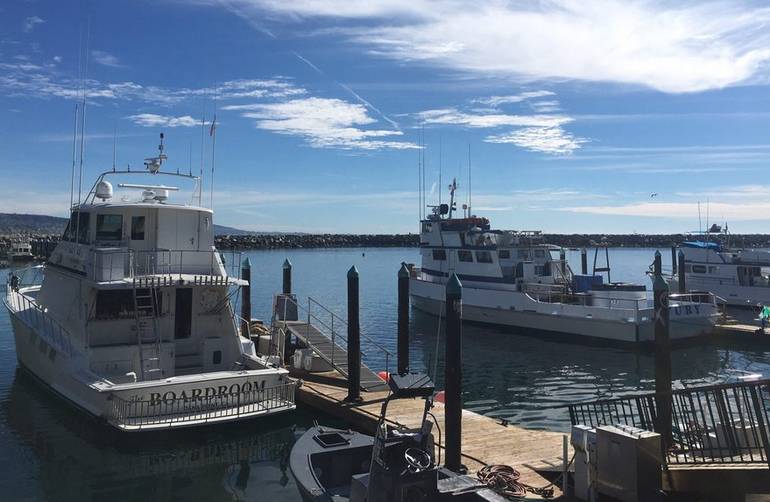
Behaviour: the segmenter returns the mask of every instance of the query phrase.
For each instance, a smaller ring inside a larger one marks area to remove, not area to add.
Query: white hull
[[[711,280],[698,281],[694,276],[689,276],[686,280],[686,285],[688,290],[696,290],[709,291],[717,296],[717,301],[726,305],[746,307],[754,307],[758,304],[765,305],[770,305],[770,287],[752,286],[744,286],[732,284],[721,284],[717,281]],[[672,291],[678,291],[679,280],[675,278],[669,280],[669,285]]]
[[[55,349],[14,311],[9,309],[19,363],[59,395],[79,408],[122,430],[133,431],[199,426],[213,423],[238,421],[294,409],[294,385],[289,383],[286,370],[277,373],[274,369],[228,371],[171,377],[160,381],[151,381],[126,384],[112,384],[81,368],[80,362]]]
[[[626,343],[654,342],[654,334],[651,309],[634,310],[539,302],[524,293],[507,290],[487,289],[463,286],[463,320],[536,331],[573,335]],[[718,316],[717,308],[709,303],[671,308],[670,336],[672,340],[691,338],[710,334]],[[425,281],[412,278],[410,282],[410,291],[413,307],[434,315],[444,315],[445,286],[440,283]],[[641,320],[634,323],[632,315]]]

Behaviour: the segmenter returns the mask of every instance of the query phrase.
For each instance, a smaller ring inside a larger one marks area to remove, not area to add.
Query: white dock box
[[[624,502],[659,501],[662,478],[661,438],[659,434],[629,426],[618,425],[597,427],[597,448],[598,492]]]

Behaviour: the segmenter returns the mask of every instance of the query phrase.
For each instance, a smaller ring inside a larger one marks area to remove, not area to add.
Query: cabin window
[[[535,265],[534,268],[534,274],[537,276],[545,276],[550,274],[546,274],[545,266],[543,265]]]
[[[524,260],[528,259],[529,255],[528,250],[524,249],[521,249],[517,250],[517,258],[520,259],[524,259]]]
[[[217,350],[212,352],[212,364],[217,365],[221,364],[222,360],[222,352],[221,350]]]
[[[500,250],[499,253],[499,258],[502,259],[510,259],[510,250]]]
[[[433,260],[440,261],[445,261],[446,259],[446,251],[442,249],[434,249],[432,252]]]
[[[719,267],[715,266],[709,266],[708,269],[709,273],[712,274],[718,273],[718,271]]]
[[[133,216],[131,222],[131,240],[145,240],[145,216]]]
[[[425,222],[424,222],[422,226],[422,230],[425,234],[426,233],[430,232],[432,227],[431,223]]]
[[[94,319],[98,320],[110,320],[130,318],[134,318],[134,299],[132,290],[120,289],[122,290],[100,290],[97,294]],[[157,288],[154,297],[157,301],[154,310],[150,298],[150,290],[145,288],[136,289],[137,299],[137,304],[142,312],[151,315],[153,310],[159,315],[162,311],[162,295]]]
[[[706,273],[707,270],[705,265],[692,265],[692,272],[695,273]]]
[[[492,254],[488,251],[476,251],[476,261],[480,263],[493,263]]]
[[[545,251],[542,249],[536,249],[534,252],[535,257],[540,258],[544,257],[545,255]]]
[[[117,241],[122,240],[122,215],[106,214],[97,214],[96,231],[96,241]]]
[[[458,250],[457,255],[458,253],[458,258],[460,262],[473,262],[472,252],[468,250]]]
[[[63,240],[71,242],[78,242],[87,243],[90,241],[89,222],[89,213],[73,212],[64,233]]]

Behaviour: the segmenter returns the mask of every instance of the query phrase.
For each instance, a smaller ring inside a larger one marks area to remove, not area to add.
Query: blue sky
[[[253,230],[361,233],[416,231],[418,210],[417,165],[423,133],[430,203],[437,200],[439,167],[445,184],[458,175],[460,198],[465,197],[469,145],[472,157],[474,213],[490,217],[496,227],[560,232],[663,233],[698,229],[698,202],[711,221],[728,222],[733,232],[770,232],[770,29],[770,8],[759,3],[560,0],[538,2],[394,0],[387,2],[235,0],[68,2],[35,0],[0,5],[0,184],[3,188],[0,211],[65,215],[69,197],[73,111],[87,62],[85,185],[112,166],[114,131],[117,135],[117,165],[140,167],[143,159],[155,153],[159,131],[165,132],[170,168],[189,169],[200,170],[201,116],[208,122],[217,107],[215,206],[217,223]],[[211,140],[205,133],[205,185],[208,192]]]

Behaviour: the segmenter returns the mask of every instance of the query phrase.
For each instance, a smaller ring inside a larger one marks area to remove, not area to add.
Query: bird
[[[650,196],[650,198],[654,198],[654,197],[658,196],[658,193],[651,193]]]

